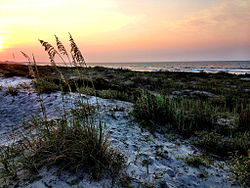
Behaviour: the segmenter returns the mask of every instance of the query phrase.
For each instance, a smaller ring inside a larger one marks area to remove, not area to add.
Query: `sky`
[[[41,39],[55,45],[54,33],[56,34],[68,50],[69,48],[68,32],[71,33],[87,62],[129,62],[162,61],[185,61],[218,60],[250,60],[250,0],[139,0],[0,0],[0,61],[25,61],[25,58],[21,55],[20,50],[30,55],[34,54],[37,61],[42,62],[48,62],[49,58],[37,39]]]

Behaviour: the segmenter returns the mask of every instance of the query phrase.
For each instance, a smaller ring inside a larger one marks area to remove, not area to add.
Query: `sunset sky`
[[[69,47],[68,36],[68,32],[71,33],[82,52],[88,62],[128,62],[159,61],[226,60],[250,60],[250,0],[138,0],[0,0],[0,61],[23,61],[25,60],[19,52],[20,50],[30,54],[34,53],[37,60],[41,62],[49,61],[48,57],[38,41],[38,38],[49,42],[54,45],[55,44],[54,33],[63,41],[66,47]]]

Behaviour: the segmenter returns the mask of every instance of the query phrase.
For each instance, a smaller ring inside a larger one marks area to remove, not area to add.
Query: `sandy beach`
[[[122,100],[118,100],[119,96],[113,97],[99,93],[99,97],[92,96],[75,92],[69,93],[53,90],[44,90],[39,96],[34,86],[33,79],[17,75],[22,73],[22,71],[17,71],[15,76],[5,77],[2,75],[0,79],[0,109],[1,145],[7,145],[13,141],[18,143],[21,138],[15,137],[14,141],[11,133],[17,131],[26,132],[22,125],[25,122],[29,122],[32,118],[42,116],[41,106],[38,100],[42,99],[49,120],[57,119],[63,111],[70,111],[74,102],[80,99],[94,106],[98,107],[104,126],[105,133],[110,134],[109,143],[111,147],[115,148],[124,154],[126,158],[126,173],[131,178],[129,185],[142,187],[148,185],[160,187],[239,187],[239,185],[233,178],[233,174],[230,170],[230,165],[221,157],[214,155],[208,155],[193,143],[198,138],[190,136],[184,139],[180,134],[170,131],[166,131],[161,127],[156,127],[154,132],[149,131],[147,127],[143,127],[131,117],[135,103],[131,101],[138,99],[129,97],[127,98],[120,96]],[[18,185],[18,187],[43,187],[47,185],[54,187],[77,187],[81,186],[94,187],[121,187],[120,183],[114,183],[113,180],[105,176],[98,181],[90,179],[85,171],[74,175],[67,171],[59,171],[60,165],[48,168],[44,167],[40,169],[36,175],[33,175],[34,181],[27,181],[26,173],[20,174],[18,179],[14,181],[8,180],[9,185]],[[180,89],[178,90],[170,90],[172,98],[177,98],[182,96],[210,98],[214,98],[218,95],[208,90]],[[207,162],[197,166],[193,166],[188,160],[196,156],[209,156],[209,158],[204,158]],[[118,69],[113,69],[97,68],[89,71],[99,71],[108,73],[113,74],[117,71],[123,71]],[[110,89],[99,84],[107,84],[112,81],[103,82],[100,78],[98,83],[94,80],[97,92],[101,89]],[[236,78],[247,83],[248,83],[248,75],[243,75]],[[133,74],[144,74],[144,76],[152,73],[138,73],[124,70],[122,74],[126,73]],[[219,120],[221,125],[231,121],[224,118]],[[144,87],[145,85],[139,83],[139,87]],[[125,86],[115,87],[119,90]],[[232,79],[232,75],[225,75]],[[246,87],[244,92],[249,93]],[[157,90],[151,92],[155,95]],[[133,90],[127,89],[132,94]],[[195,76],[195,73],[189,73]],[[127,100],[131,102],[123,101]]]

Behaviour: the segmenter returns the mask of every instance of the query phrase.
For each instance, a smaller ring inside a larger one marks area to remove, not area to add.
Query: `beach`
[[[105,133],[110,135],[109,144],[125,155],[127,168],[126,173],[131,178],[129,182],[130,186],[182,187],[239,187],[240,183],[233,179],[233,174],[230,170],[230,164],[226,163],[223,157],[227,151],[206,150],[211,154],[206,153],[202,147],[202,143],[198,144],[194,141],[200,138],[191,131],[165,129],[161,123],[149,115],[144,120],[152,118],[149,124],[143,124],[135,118],[141,116],[131,116],[135,108],[139,108],[138,103],[139,93],[143,90],[153,96],[168,95],[173,100],[184,97],[194,100],[211,101],[205,104],[208,106],[212,100],[218,106],[227,106],[222,111],[216,111],[220,116],[215,123],[223,127],[224,131],[234,125],[235,112],[239,102],[249,101],[249,75],[238,75],[223,73],[212,74],[204,73],[160,72],[135,72],[128,70],[99,67],[88,69],[85,73],[86,78],[80,79],[91,79],[95,87],[95,97],[91,83],[85,80],[85,86],[77,92],[74,90],[73,83],[78,82],[79,88],[81,83],[68,67],[61,70],[72,85],[70,94],[66,86],[63,89],[56,87],[58,82],[57,75],[50,67],[39,67],[40,76],[46,80],[46,84],[36,87],[33,79],[28,76],[27,66],[5,66],[1,68],[0,87],[0,107],[1,145],[7,145],[11,142],[18,142],[20,138],[11,139],[10,134],[13,130],[24,131],[22,126],[23,122],[28,122],[35,116],[43,116],[38,98],[42,100],[47,113],[47,118],[52,120],[59,117],[64,110],[69,111],[72,107],[72,101],[82,100],[98,108],[104,124]],[[115,183],[106,175],[98,181],[90,179],[86,172],[80,174],[72,174],[67,171],[61,171],[58,176],[58,165],[51,168],[42,167],[34,177],[38,177],[33,182],[27,179],[27,174],[21,174],[19,179],[13,181],[7,180],[8,184],[20,187],[42,187],[46,185],[54,187],[77,187],[81,186],[94,187],[121,187],[120,183]],[[195,162],[199,161],[200,165],[191,164],[194,156],[199,157]],[[228,95],[239,97],[228,102]],[[230,89],[231,93],[227,95],[224,91],[228,91]]]

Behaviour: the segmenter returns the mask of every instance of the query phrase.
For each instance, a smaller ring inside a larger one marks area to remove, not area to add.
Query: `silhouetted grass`
[[[30,172],[31,176],[39,171],[42,167],[57,167],[62,170],[68,170],[73,173],[81,171],[88,173],[91,179],[100,179],[105,174],[115,178],[122,179],[125,167],[125,156],[121,153],[110,146],[109,141],[109,135],[103,131],[103,123],[100,116],[96,115],[98,109],[83,100],[79,93],[80,100],[75,102],[73,98],[71,104],[73,105],[69,113],[65,108],[62,116],[52,120],[48,120],[46,110],[40,93],[59,91],[63,92],[65,90],[71,92],[73,87],[75,91],[79,91],[79,86],[86,86],[82,82],[82,85],[76,81],[69,82],[70,80],[65,78],[61,68],[57,67],[54,57],[57,55],[66,63],[60,53],[65,54],[70,62],[70,59],[68,54],[57,37],[56,38],[58,48],[61,53],[57,52],[55,48],[47,42],[39,40],[44,47],[49,56],[52,66],[56,72],[56,77],[43,76],[43,74],[47,74],[46,71],[40,73],[33,55],[33,66],[31,63],[31,58],[23,52],[20,52],[28,59],[29,65],[29,76],[34,77],[34,86],[38,94],[38,101],[40,102],[43,116],[40,118],[36,117],[24,127],[25,132],[14,134],[14,137],[21,139],[19,142],[12,141],[9,145],[0,147],[0,180],[7,182],[17,178],[22,171],[26,171]],[[71,35],[70,36],[72,62],[67,63],[75,65],[74,69],[81,80],[86,64],[82,55],[75,43]],[[94,89],[93,81],[89,80],[93,89]],[[64,98],[62,94],[62,103],[64,103]],[[13,93],[12,90],[8,93]]]

